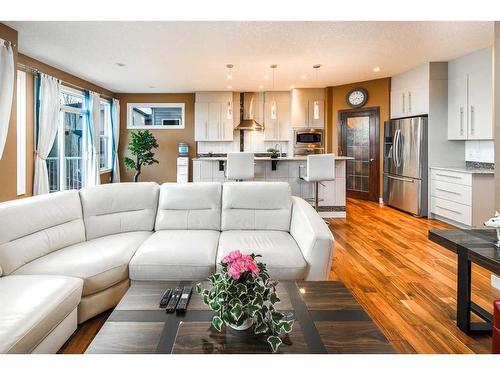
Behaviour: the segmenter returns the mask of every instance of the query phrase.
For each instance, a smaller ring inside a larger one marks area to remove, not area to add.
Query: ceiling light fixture
[[[275,71],[277,67],[277,64],[273,64],[269,66],[272,70],[272,82],[273,96],[271,104],[271,119],[276,121],[277,115],[276,101],[274,96],[275,84]]]
[[[230,85],[227,86],[228,89],[232,89],[232,86]]]
[[[264,78],[264,79],[268,80],[269,79],[269,75],[265,75]]]
[[[313,104],[313,118],[316,120],[318,120],[320,116],[319,101],[317,100],[315,100]],[[316,83],[318,83],[318,73],[319,69],[321,66],[321,64],[317,64],[312,67],[315,69],[316,78],[315,76]]]
[[[381,68],[380,70],[380,67],[376,66],[378,67],[374,67],[373,70],[373,72],[380,72]]]
[[[308,77],[306,75],[302,75],[301,77],[302,79],[306,79]]]
[[[120,67],[124,67],[127,65],[121,62],[116,62],[115,64]]]
[[[263,89],[265,87],[263,85],[259,85],[259,89]]]

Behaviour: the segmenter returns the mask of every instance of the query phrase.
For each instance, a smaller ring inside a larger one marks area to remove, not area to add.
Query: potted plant
[[[159,163],[158,160],[154,159],[154,153],[152,150],[159,147],[156,139],[149,130],[141,131],[140,130],[131,132],[131,140],[128,145],[128,149],[136,159],[134,160],[128,157],[124,157],[124,162],[127,169],[135,169],[134,182],[137,182],[143,165],[151,165],[154,163]]]
[[[261,256],[256,254],[246,255],[237,250],[224,257],[221,263],[222,268],[221,272],[215,273],[210,276],[211,287],[204,290],[201,284],[197,284],[196,289],[202,296],[204,301],[215,314],[212,320],[212,325],[216,330],[221,331],[224,324],[236,330],[248,329],[254,326],[253,330],[254,334],[268,334],[267,340],[273,352],[277,351],[282,342],[280,335],[290,333],[294,323],[294,319],[286,319],[284,314],[276,310],[274,305],[280,301],[276,291],[277,282],[271,280],[264,263],[254,260]]]
[[[274,148],[269,148],[268,147],[267,152],[270,153],[270,157],[273,158],[278,158],[279,154],[279,150]]]

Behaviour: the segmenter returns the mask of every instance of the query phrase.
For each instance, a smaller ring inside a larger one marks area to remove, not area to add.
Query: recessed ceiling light
[[[116,65],[118,65],[116,66],[123,67],[127,65],[121,62],[116,62]]]
[[[228,80],[232,80],[233,76],[230,74],[228,74],[227,77]]]
[[[263,89],[265,87],[263,85],[259,85],[259,89]]]
[[[228,89],[232,89],[232,86],[230,85],[227,86]]]
[[[294,85],[290,85],[290,89],[294,89],[296,87]]]
[[[268,80],[266,79],[269,79],[269,75],[266,75],[265,74],[264,79]]]
[[[306,75],[302,75],[301,77],[302,79],[306,79],[308,77]]]
[[[381,70],[380,67],[376,66],[378,67],[374,67],[373,70],[373,72],[379,72]]]

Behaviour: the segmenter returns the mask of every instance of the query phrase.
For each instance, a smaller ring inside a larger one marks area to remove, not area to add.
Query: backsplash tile
[[[280,142],[264,141],[264,133],[260,131],[245,131],[245,142],[244,149],[246,152],[263,153],[267,152],[267,149],[273,147],[278,143],[281,145],[283,153],[290,153],[288,142],[284,141]],[[239,131],[234,131],[233,142],[203,142],[201,141],[197,142],[197,154],[206,154],[210,153],[219,154],[219,153],[224,154],[230,152],[238,152],[239,150],[240,136]]]
[[[486,140],[484,141],[465,141],[465,161],[488,163],[494,163],[494,141]]]

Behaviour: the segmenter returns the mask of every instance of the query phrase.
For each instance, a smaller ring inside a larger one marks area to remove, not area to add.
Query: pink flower
[[[232,278],[236,280],[240,278],[242,273],[247,272],[251,272],[254,277],[259,274],[259,269],[254,259],[249,255],[243,254],[238,250],[234,250],[236,251],[231,251],[228,255],[223,258],[222,262],[228,264],[227,271]]]
[[[233,250],[235,251],[231,251],[228,255],[223,258],[222,262],[225,263],[231,263],[238,260],[242,258],[243,256],[239,250]]]

